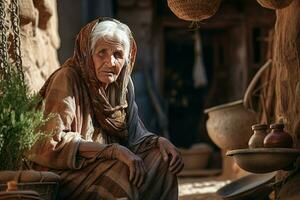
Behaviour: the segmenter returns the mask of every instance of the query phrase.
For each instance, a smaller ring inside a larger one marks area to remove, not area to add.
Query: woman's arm
[[[128,112],[129,118],[128,116],[129,138],[129,148],[134,152],[144,151],[148,148],[152,148],[154,146],[158,147],[165,162],[169,162],[169,169],[172,173],[176,174],[180,172],[184,165],[181,157],[178,151],[174,145],[168,140],[162,137],[158,137],[158,136],[150,132],[145,128],[138,115],[138,108],[135,102],[134,89],[133,83],[131,78],[128,85],[128,99],[127,97],[128,105]]]
[[[103,157],[107,159],[112,159],[114,158],[113,154],[112,145],[100,144],[95,142],[82,140],[81,139],[80,144],[78,150],[78,154],[83,157],[86,158],[94,158],[95,156],[99,156],[100,151],[101,153],[101,157]]]
[[[78,160],[78,151],[81,156],[91,158],[98,150],[98,155],[100,158],[101,150],[106,150],[108,147],[104,144],[98,144],[91,142],[87,142],[82,138],[81,133],[77,132],[77,128],[81,126],[82,115],[80,108],[84,105],[80,105],[79,99],[83,99],[81,91],[82,89],[80,78],[78,77],[77,72],[70,68],[63,68],[55,73],[50,80],[49,84],[47,87],[44,99],[45,105],[45,110],[44,112],[45,116],[50,116],[50,120],[40,129],[51,134],[51,138],[46,138],[38,142],[32,149],[28,158],[34,162],[45,167],[56,169],[78,169],[83,165],[84,159]],[[55,113],[54,117],[51,116]],[[104,154],[106,151],[102,151]]]
[[[157,137],[155,134],[148,131],[140,119],[138,113],[138,107],[135,101],[135,99],[134,86],[131,78],[130,77],[128,84],[128,89],[127,100],[128,104],[127,113],[127,124],[129,135],[128,144],[129,148],[135,147],[143,141],[148,138],[149,139],[153,137]]]

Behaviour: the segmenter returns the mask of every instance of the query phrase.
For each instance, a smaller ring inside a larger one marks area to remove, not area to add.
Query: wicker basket
[[[24,190],[28,190],[35,191],[39,194],[42,199],[49,200],[55,200],[57,196],[59,185],[59,176],[51,172],[42,172],[30,170],[26,170],[28,171],[0,171],[0,192],[6,191],[7,187],[6,181],[7,182],[13,180],[17,180],[18,184],[17,185],[18,190],[22,191]]]
[[[19,183],[17,184],[18,190],[22,191],[26,190],[30,190],[35,191],[39,194],[42,199],[47,200],[54,200],[56,199],[59,185],[57,182],[28,182],[26,183]],[[6,184],[0,184],[0,191],[5,191],[7,186]]]
[[[271,9],[281,9],[286,7],[290,5],[290,3],[294,0],[257,0],[258,3],[263,7]]]
[[[18,190],[16,191],[0,192],[0,200],[43,200],[37,192],[33,191],[20,191]]]
[[[187,149],[179,149],[180,153],[181,153],[184,164],[184,170],[203,169],[205,169],[209,163],[210,158],[211,158],[213,150],[212,149],[210,146],[204,143],[200,143],[192,146],[191,148]]]
[[[189,21],[200,21],[204,19],[206,19],[214,15],[218,9],[221,2],[221,0],[168,0],[168,5],[171,10],[178,18]]]

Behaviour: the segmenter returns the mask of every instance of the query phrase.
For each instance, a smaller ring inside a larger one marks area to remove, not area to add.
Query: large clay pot
[[[242,100],[225,104],[218,106],[205,110],[209,117],[206,125],[208,134],[214,143],[222,149],[235,149],[246,148],[248,145],[248,141],[252,134],[251,125],[256,124],[256,116],[254,112],[250,110],[245,109],[244,105]]]
[[[254,111],[247,109],[249,106],[249,99],[252,92],[256,83],[261,75],[267,67],[271,65],[270,59],[264,66],[263,65],[252,80],[247,89],[243,100],[233,102],[217,106],[207,109],[204,112],[208,114],[208,119],[206,123],[208,134],[214,143],[222,149],[230,150],[235,149],[247,148],[249,139],[252,134],[251,125],[256,124],[256,115]]]

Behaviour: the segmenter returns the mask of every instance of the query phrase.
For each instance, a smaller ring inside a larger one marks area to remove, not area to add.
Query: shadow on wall
[[[57,1],[58,14],[59,20],[59,33],[61,40],[61,46],[58,51],[58,55],[60,63],[63,64],[65,60],[73,55],[74,45],[75,39],[82,26],[94,19],[101,16],[114,17],[114,1],[110,0],[80,0],[76,1],[70,0],[64,0],[62,1]]]

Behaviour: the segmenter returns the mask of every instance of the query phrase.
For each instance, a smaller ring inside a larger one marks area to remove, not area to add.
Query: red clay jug
[[[285,124],[281,123],[270,124],[271,132],[265,137],[264,142],[264,147],[269,148],[292,148],[293,144],[293,142],[292,138],[288,133],[283,130],[284,129],[284,125]]]

